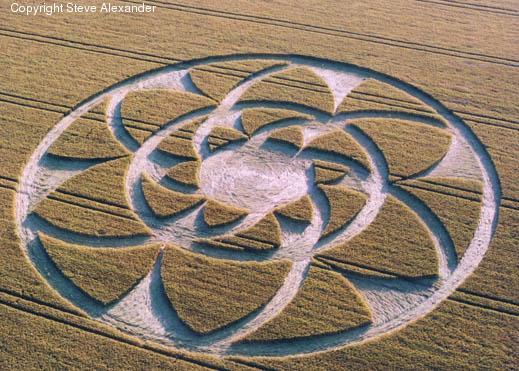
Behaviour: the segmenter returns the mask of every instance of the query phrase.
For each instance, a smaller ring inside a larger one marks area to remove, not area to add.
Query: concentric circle
[[[418,88],[383,74],[347,64],[299,56],[269,55],[237,55],[185,62],[149,72],[121,82],[86,101],[55,125],[36,149],[25,168],[16,201],[16,216],[23,248],[32,264],[59,294],[92,317],[144,338],[182,349],[219,354],[284,356],[325,351],[353,344],[397,330],[432,311],[475,270],[488,248],[497,218],[500,191],[497,176],[487,152],[467,126],[440,103]],[[456,195],[461,190],[471,193],[478,202],[460,202]]]

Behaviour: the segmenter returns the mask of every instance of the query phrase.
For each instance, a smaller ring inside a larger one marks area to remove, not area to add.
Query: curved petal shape
[[[188,252],[182,249],[170,246],[166,248],[162,268],[162,278],[167,295],[181,320],[197,333],[208,334],[239,320],[257,310],[268,303],[282,285],[285,277],[290,269],[290,263],[283,261],[259,262],[238,262],[210,258]]]
[[[174,181],[184,185],[190,186],[198,188],[199,186],[200,178],[199,174],[201,165],[200,161],[187,161],[178,164],[172,167],[167,171],[166,176]]]
[[[266,251],[278,248],[281,244],[281,226],[273,213],[269,213],[252,226],[239,231],[232,235],[202,240],[200,242],[213,247],[235,250],[247,250]]]
[[[291,145],[298,149],[302,149],[304,142],[304,137],[303,132],[301,128],[297,126],[292,126],[288,127],[275,130],[269,137],[270,140],[272,140]]]
[[[321,184],[319,187],[324,193],[327,199],[330,212],[328,221],[321,237],[325,237],[335,232],[344,226],[356,216],[364,206],[367,200],[367,196],[359,192],[351,190],[344,186],[334,186]]]
[[[130,156],[104,162],[89,168],[85,171],[67,180],[57,188],[58,192],[76,195],[88,199],[99,202],[117,206],[122,208],[129,209],[130,205],[126,195],[125,182],[125,177],[131,161]]]
[[[284,340],[340,332],[367,325],[371,322],[371,313],[369,307],[351,283],[339,273],[315,266],[311,266],[304,282],[295,297],[279,315],[268,322],[254,333],[247,337],[243,341],[261,341]]]
[[[306,147],[310,149],[328,152],[356,160],[367,169],[370,169],[370,163],[367,154],[355,140],[347,133],[342,130],[337,129],[319,136],[312,140]]]
[[[159,243],[135,247],[101,248],[92,248],[71,244],[39,233],[39,238],[45,250],[61,272],[82,290],[95,299],[105,304],[113,302],[129,291],[149,272],[153,265],[160,247]]]
[[[477,200],[478,194],[475,194],[476,198],[467,198],[463,195],[457,196],[454,194],[445,194],[438,192],[434,192],[433,188],[440,188],[430,184],[421,182],[420,180],[408,180],[403,182],[399,183],[401,187],[415,196],[425,203],[430,210],[439,218],[447,230],[454,244],[458,260],[462,258],[473,237],[479,222],[481,207],[481,201]],[[481,183],[463,181],[462,184],[475,190],[481,192]],[[450,184],[461,184],[455,178],[451,179],[438,179],[439,182]],[[426,178],[426,180],[437,180],[434,178]],[[424,185],[431,189],[423,189]]]
[[[373,222],[361,233],[345,243],[333,247],[317,255],[324,257],[359,266],[377,273],[381,273],[403,277],[414,278],[428,276],[434,276],[438,275],[439,262],[437,253],[429,232],[417,216],[405,205],[392,196],[388,196],[384,205]]]
[[[299,199],[286,205],[281,206],[275,210],[276,213],[285,217],[298,221],[309,223],[312,221],[313,213],[314,213],[313,206],[311,199],[307,194]]]
[[[280,64],[279,62],[259,60],[243,61],[215,63],[193,68],[189,73],[192,82],[199,90],[209,97],[217,101],[222,101],[229,92],[234,88],[244,79],[248,77],[252,74],[267,68]]]
[[[348,169],[347,167],[337,163],[319,160],[314,160],[313,164],[314,166],[315,182],[316,184],[332,182],[338,180],[342,179],[347,173]]]
[[[124,126],[136,141],[140,144],[168,122],[186,114],[202,108],[214,107],[215,102],[211,99],[200,95],[184,92],[162,89],[153,89],[151,90],[141,90],[129,93],[122,102],[121,111]],[[141,133],[137,136],[135,132]]]
[[[338,107],[337,112],[379,111],[400,112],[411,113],[440,119],[440,116],[435,113],[431,108],[411,95],[390,85],[374,79],[368,79],[348,94]]]
[[[296,119],[312,119],[309,115],[290,110],[282,109],[258,108],[246,109],[242,112],[241,121],[243,127],[246,134],[250,136],[265,126],[281,122],[285,120]]]
[[[306,68],[299,67],[283,71],[268,77],[255,84],[245,92],[241,98],[241,102],[254,101],[275,101],[298,104],[309,107],[314,108],[332,115],[334,108],[334,98],[332,93],[327,84],[311,70]]]
[[[164,218],[173,216],[190,209],[201,203],[204,199],[203,195],[191,194],[186,194],[174,191],[164,187],[157,183],[147,176],[143,175],[141,181],[144,198],[149,207],[156,216]]]
[[[412,121],[408,121],[395,119],[364,119],[353,121],[353,124],[360,129],[374,141],[384,155],[389,168],[390,175],[397,177],[402,177],[406,178],[422,172],[437,164],[446,155],[451,143],[451,136],[447,130],[442,129]]]
[[[230,205],[210,199],[206,203],[204,207],[204,220],[206,224],[210,227],[214,227],[232,223],[248,214],[248,210]]]
[[[211,129],[208,138],[208,143],[210,151],[214,151],[227,145],[234,142],[246,140],[248,137],[241,132],[233,128],[216,126]]]
[[[161,141],[157,149],[163,153],[177,157],[199,160],[199,155],[196,150],[193,141],[196,131],[205,120],[207,117],[201,117],[181,126],[170,134],[170,135]]]
[[[117,140],[108,126],[105,117],[106,101],[95,106],[88,112],[80,117],[69,126],[49,148],[48,153],[54,156],[62,157],[72,159],[105,159],[124,156],[130,154]],[[94,115],[99,111],[103,113],[103,122],[99,121],[97,115]]]
[[[125,175],[130,162],[129,156],[93,166],[84,172],[69,179],[51,193],[36,206],[34,212],[52,224],[64,230],[89,236],[115,237],[134,236],[148,236],[151,232],[138,218],[130,208],[125,191]]]

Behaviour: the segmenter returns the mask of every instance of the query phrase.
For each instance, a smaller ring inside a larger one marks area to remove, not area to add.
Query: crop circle
[[[337,62],[293,55],[236,55],[183,62],[125,80],[83,102],[50,130],[25,167],[16,201],[16,218],[25,254],[47,283],[69,302],[96,319],[137,335],[176,348],[223,355],[282,356],[326,351],[368,340],[401,328],[432,311],[474,271],[488,249],[498,212],[499,182],[488,154],[468,127],[439,102],[421,90],[389,76],[368,69]],[[177,266],[185,260],[200,271],[193,275],[203,281],[204,267],[221,265],[245,279],[247,270],[276,273],[271,285],[240,299],[258,295],[256,303],[235,302],[236,314],[231,310],[238,291],[247,289],[247,285],[225,288],[228,298],[219,298],[227,307],[213,319],[199,306],[214,299],[190,292],[191,305],[179,289],[179,277],[193,273]],[[472,214],[464,221],[456,193],[462,188],[480,201],[467,204]],[[105,275],[89,280],[76,277],[90,264],[101,272],[114,272],[110,286]],[[94,256],[107,256],[113,263],[96,262]],[[116,272],[127,258],[129,272]],[[318,309],[316,291],[322,294],[320,305],[334,309]]]

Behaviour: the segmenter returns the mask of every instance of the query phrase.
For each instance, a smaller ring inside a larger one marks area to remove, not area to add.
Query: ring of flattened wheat
[[[433,310],[473,272],[485,254],[493,234],[499,203],[499,180],[487,152],[467,126],[439,102],[421,90],[383,74],[356,66],[308,57],[276,55],[241,55],[210,58],[177,64],[128,79],[83,102],[52,129],[36,149],[23,172],[16,203],[16,218],[24,250],[32,264],[62,297],[97,319],[174,347],[225,354],[281,356],[329,350],[373,338],[398,329]],[[290,261],[290,268],[274,295],[252,313],[207,334],[199,334],[186,327],[166,295],[159,270],[169,256],[161,250],[150,272],[133,288],[108,304],[98,301],[65,273],[40,244],[41,232],[56,239],[93,248],[113,248],[150,242],[173,244],[220,261],[245,262]],[[124,175],[124,185],[130,209],[150,232],[147,236],[119,237],[88,235],[88,226],[64,227],[55,220],[37,213],[39,203],[59,192],[67,181],[104,162],[97,159],[59,158],[51,150],[79,118],[83,117],[102,102],[107,102],[106,122],[113,135],[132,157]],[[315,268],[338,273],[367,306],[370,319],[357,326],[332,330],[296,329],[288,338],[271,338],[262,328],[276,328],[276,318],[289,314],[283,321],[293,321],[301,291],[310,289]],[[458,246],[461,237],[448,227],[456,224],[455,215],[437,209],[421,188],[440,182],[440,187],[472,186],[471,191],[480,193],[481,204],[471,237]],[[420,233],[405,231],[406,225],[425,231],[438,263],[428,270],[406,262],[407,254],[392,250],[392,241],[381,241],[386,234],[395,240]],[[155,102],[166,97],[166,120]],[[378,258],[365,253],[367,248],[384,257]],[[381,225],[388,230],[374,230],[373,225]],[[391,227],[402,230],[391,234]]]

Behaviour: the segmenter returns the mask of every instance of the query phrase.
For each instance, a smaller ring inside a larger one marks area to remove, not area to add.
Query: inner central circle
[[[248,146],[244,146],[234,151],[223,151],[208,158],[202,163],[200,177],[202,193],[211,198],[237,206],[246,208],[259,212],[265,212],[279,205],[298,199],[308,193],[308,179],[307,174],[309,162],[301,159],[291,158],[285,154]]]

